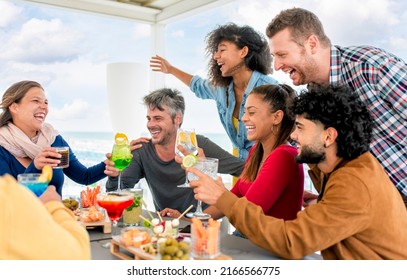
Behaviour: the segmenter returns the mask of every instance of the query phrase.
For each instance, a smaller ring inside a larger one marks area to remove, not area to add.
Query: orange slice
[[[128,138],[126,134],[122,133],[116,133],[115,138],[115,142],[117,145],[121,145],[128,144]]]
[[[191,132],[190,136],[192,144],[197,147],[198,146],[197,142],[197,138],[195,132]]]
[[[197,146],[197,143],[196,136],[195,132],[190,132],[180,131],[178,135],[179,141],[180,142],[187,143],[191,143],[195,146]]]
[[[49,165],[45,165],[42,170],[42,172],[39,178],[38,177],[38,182],[50,182],[52,178],[53,172],[53,170],[51,166]]]

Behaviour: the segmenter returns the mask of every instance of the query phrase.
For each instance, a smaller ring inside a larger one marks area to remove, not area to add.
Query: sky
[[[113,132],[108,104],[106,80],[106,68],[109,63],[120,62],[138,62],[147,65],[151,56],[150,43],[150,26],[129,20],[56,8],[19,0],[0,0],[0,95],[14,82],[27,79],[39,81],[45,89],[49,100],[50,111],[47,120],[59,131],[82,131]],[[399,0],[308,0],[297,1],[276,0],[236,0],[217,8],[166,25],[166,49],[164,54],[160,54],[175,66],[191,74],[196,74],[206,77],[208,59],[205,55],[205,35],[219,25],[231,22],[250,25],[263,34],[267,25],[279,11],[293,7],[299,7],[311,10],[319,17],[331,42],[341,46],[360,45],[371,45],[382,48],[407,61],[407,1]],[[184,94],[187,106],[184,121],[184,126],[194,127],[201,132],[221,133],[224,131],[218,117],[215,102],[197,99],[185,85],[170,75],[165,75],[165,85],[178,89]],[[279,71],[272,74],[280,82],[291,84],[287,76]],[[146,124],[144,113],[139,123]],[[141,102],[146,93],[139,93]]]

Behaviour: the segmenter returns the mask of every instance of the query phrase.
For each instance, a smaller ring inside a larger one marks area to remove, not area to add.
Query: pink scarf
[[[20,129],[12,123],[8,123],[8,124],[0,128],[0,145],[2,146],[17,158],[24,157],[28,157],[34,159],[41,150],[46,147],[50,147],[54,141],[58,133],[50,124],[44,123],[40,131],[38,131],[37,137],[37,141],[33,141]]]

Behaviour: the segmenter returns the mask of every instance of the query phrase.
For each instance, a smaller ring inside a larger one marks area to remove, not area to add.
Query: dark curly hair
[[[220,68],[216,61],[213,58],[213,54],[218,50],[218,45],[223,41],[227,41],[235,44],[240,49],[246,46],[248,47],[248,53],[244,60],[245,64],[249,69],[254,70],[266,75],[272,73],[272,58],[266,37],[251,27],[246,25],[244,26],[239,26],[233,23],[229,23],[218,27],[209,33],[207,35],[205,39],[206,43],[206,53],[209,58],[208,69],[208,79],[214,86],[221,87],[225,87],[229,85],[233,77],[223,77],[221,74]]]
[[[373,123],[372,117],[367,107],[353,91],[346,86],[333,85],[329,86],[314,86],[307,91],[302,91],[300,95],[295,99],[292,110],[295,115],[300,115],[316,123],[322,123],[325,129],[329,127],[335,128],[338,132],[338,136],[336,140],[338,149],[337,156],[346,159],[353,159],[368,151],[372,137]]]

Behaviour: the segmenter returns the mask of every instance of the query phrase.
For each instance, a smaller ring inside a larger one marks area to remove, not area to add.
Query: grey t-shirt
[[[185,183],[186,177],[186,172],[174,159],[169,161],[164,161],[159,158],[151,141],[144,145],[139,149],[132,151],[133,157],[132,161],[128,167],[122,171],[121,184],[122,188],[132,188],[140,179],[145,178],[151,191],[154,204],[156,210],[161,210],[165,208],[170,208],[175,209],[182,213],[185,210],[192,204],[194,207],[191,211],[195,211],[196,202],[192,189],[188,188],[179,188],[176,186]],[[201,135],[197,135],[198,146],[204,150],[205,156],[219,159],[219,163],[218,172],[222,174],[229,174],[235,176],[239,176],[243,169],[244,161],[232,155],[207,138]],[[117,177],[109,177],[105,187],[109,191],[117,189]]]

